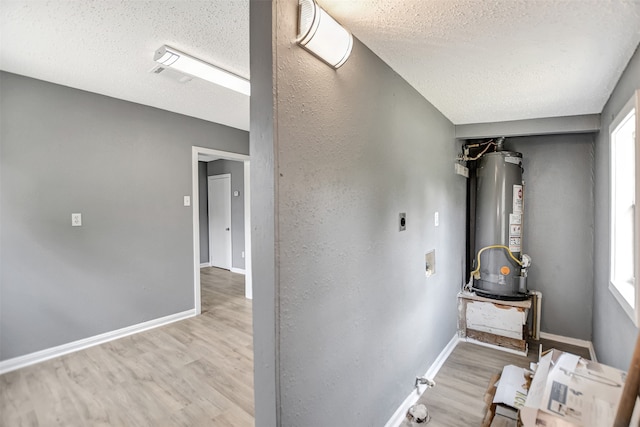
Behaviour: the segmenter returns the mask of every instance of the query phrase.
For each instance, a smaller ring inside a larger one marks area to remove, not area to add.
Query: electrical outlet
[[[405,231],[406,229],[406,213],[400,213],[399,216],[399,231]]]
[[[191,201],[190,196],[184,196],[183,204],[186,208],[187,207],[191,205]]]
[[[81,213],[73,213],[71,214],[72,226],[82,226],[82,222]]]

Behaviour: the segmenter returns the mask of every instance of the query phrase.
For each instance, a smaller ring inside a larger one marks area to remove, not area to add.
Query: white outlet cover
[[[191,205],[191,201],[190,196],[184,196],[184,200],[183,202],[184,206],[188,207],[189,206]]]
[[[71,214],[72,226],[82,226],[82,220],[81,213],[73,213]]]
[[[455,163],[455,173],[464,177],[469,178],[469,169],[466,167],[458,163]]]
[[[439,225],[439,212],[435,212],[434,217],[434,223],[435,227],[438,227]]]

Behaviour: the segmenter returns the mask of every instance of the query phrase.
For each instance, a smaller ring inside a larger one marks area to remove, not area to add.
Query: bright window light
[[[611,124],[610,131],[610,192],[611,196],[610,205],[610,290],[624,309],[634,321],[637,326],[640,322],[639,295],[636,278],[638,265],[637,240],[637,232],[638,216],[636,212],[637,148],[637,116],[636,95],[625,106]]]

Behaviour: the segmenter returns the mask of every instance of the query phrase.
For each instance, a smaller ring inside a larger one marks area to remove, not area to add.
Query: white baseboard
[[[419,385],[418,388],[413,390],[402,403],[385,425],[385,427],[398,427],[405,419],[408,409],[415,404],[427,387],[426,385]],[[424,377],[432,380],[436,375],[456,346],[459,341],[457,334],[456,334],[445,347],[434,361],[425,374]]]
[[[97,335],[54,347],[6,360],[0,362],[0,375],[12,371],[57,357],[121,338],[191,317],[196,315],[195,309],[191,309],[186,311],[151,320],[116,330]]]
[[[200,268],[206,268],[211,266],[210,262],[204,262],[206,263],[202,263],[200,264]]]
[[[235,273],[245,275],[245,269],[235,268],[233,267],[229,270],[233,273]]]
[[[597,360],[594,347],[592,342],[590,341],[574,338],[557,335],[544,332],[540,332],[540,338],[556,341],[568,344],[585,348],[589,349],[590,356],[592,361],[597,362]]]

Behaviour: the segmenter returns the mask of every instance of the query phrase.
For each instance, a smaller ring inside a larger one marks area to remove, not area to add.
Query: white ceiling
[[[318,0],[324,7],[456,124],[460,124],[599,113],[640,40],[640,0],[331,0]],[[153,52],[165,44],[249,78],[249,0],[171,1],[96,0],[20,1],[0,0],[0,69],[249,130],[249,101],[247,97],[196,79],[182,84],[169,75],[147,73],[154,65]]]
[[[401,0],[321,0],[338,20],[405,79],[455,124],[461,124],[600,113],[621,74],[640,41],[640,0]]]
[[[168,73],[154,74],[148,73],[157,63],[152,60],[155,50],[165,44],[247,78],[249,77],[249,0],[187,1],[93,0],[20,1],[0,0],[0,69],[28,76],[159,108],[247,130],[249,129],[249,97],[198,79],[182,84]]]

